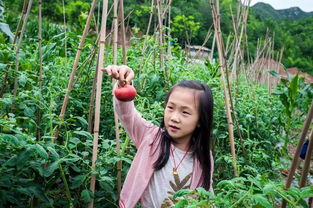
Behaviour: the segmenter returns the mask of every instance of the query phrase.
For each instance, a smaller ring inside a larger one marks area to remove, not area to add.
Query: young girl
[[[148,208],[171,207],[173,204],[173,194],[180,189],[195,189],[199,187],[212,191],[212,178],[214,165],[211,150],[211,136],[213,121],[213,99],[211,91],[207,85],[192,81],[183,81],[173,86],[169,92],[165,100],[164,118],[159,127],[143,119],[134,106],[134,102],[123,102],[115,99],[117,113],[122,124],[129,135],[133,140],[137,149],[136,154],[126,178],[120,195],[120,199],[119,203],[120,207],[133,208],[140,201],[142,208]],[[126,82],[131,83],[135,73],[127,66],[124,65],[120,66],[112,65],[103,69],[110,76],[118,80],[117,84],[121,86]]]

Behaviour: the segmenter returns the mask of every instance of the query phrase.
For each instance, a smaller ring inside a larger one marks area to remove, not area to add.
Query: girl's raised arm
[[[139,148],[140,145],[144,140],[148,142],[152,142],[155,137],[156,133],[158,132],[159,128],[150,122],[145,120],[135,108],[133,101],[126,101],[128,102],[120,101],[115,98],[115,108],[119,118],[123,126],[127,132],[129,136],[133,139],[137,148]],[[134,73],[132,69],[127,66],[123,65],[121,66],[111,65],[102,70],[107,72],[109,76],[113,78],[118,80],[118,84],[121,86],[125,85],[125,83],[131,83],[134,77]],[[113,90],[117,87],[116,83]]]

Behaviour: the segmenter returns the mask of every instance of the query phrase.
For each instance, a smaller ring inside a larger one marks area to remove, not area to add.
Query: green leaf
[[[59,159],[59,155],[54,148],[49,146],[48,148],[47,146],[47,150],[51,153],[55,160],[58,160]]]
[[[20,141],[17,137],[9,134],[0,134],[0,140],[2,140],[8,143],[13,146],[21,146],[23,143],[24,145],[24,143]]]
[[[85,203],[89,203],[91,201],[92,195],[91,191],[88,189],[86,189],[82,191],[81,194],[81,198]]]
[[[20,73],[20,74],[18,78],[18,82],[21,87],[25,87],[26,83],[28,79],[26,73]]]
[[[29,107],[25,107],[24,110],[24,115],[28,117],[33,117],[35,114],[35,108]]]
[[[46,159],[50,158],[49,157],[48,153],[46,151],[41,145],[37,144],[35,145],[35,149],[40,156]]]
[[[74,133],[88,138],[91,139],[93,139],[92,133],[91,135],[89,132],[85,131],[74,131]]]
[[[181,189],[183,190],[180,190],[174,194],[173,198],[176,199],[178,197],[179,197],[191,194],[191,193],[195,193],[195,191],[193,190]]]
[[[263,207],[268,208],[272,208],[274,207],[270,204],[269,200],[260,194],[254,194],[256,195],[252,195],[252,199],[257,203],[261,204]]]
[[[313,186],[308,186],[301,189],[300,197],[301,196],[303,198],[313,197]]]
[[[294,94],[296,92],[298,84],[298,77],[299,79],[298,74],[294,76],[291,80],[290,84],[290,88],[293,92]]]
[[[281,78],[280,74],[273,70],[268,70],[267,72],[274,76],[278,78]]]
[[[181,200],[180,200],[175,204],[175,208],[184,208],[187,204],[188,206],[188,201],[185,199]]]
[[[85,118],[77,116],[73,118],[77,118],[79,120],[83,127],[84,126],[88,126],[88,123]]]
[[[73,137],[69,139],[69,143],[70,142],[76,145],[80,143],[81,143],[80,139],[76,138],[77,137]]]
[[[51,176],[54,172],[57,168],[58,169],[59,160],[57,161],[56,161],[49,165],[48,168],[47,168],[43,170],[43,175],[41,176],[47,177]]]
[[[10,40],[10,42],[13,42],[14,36],[14,35],[10,29],[9,25],[4,23],[0,23],[0,30],[8,36],[9,36]]]
[[[29,196],[34,196],[39,199],[45,202],[50,203],[49,199],[45,194],[41,187],[39,185],[35,184],[34,185],[26,187],[21,187],[17,189],[19,192]]]
[[[209,196],[213,194],[211,193],[208,191],[207,191],[203,188],[197,188],[197,190],[199,197],[200,197],[204,198]]]
[[[7,64],[1,63],[0,64],[0,72],[4,71],[5,67],[6,69]]]
[[[28,160],[31,156],[33,153],[33,149],[28,146],[24,151],[19,154],[18,155],[16,159],[16,164],[15,162],[17,169],[21,169],[23,167],[27,164]]]
[[[86,175],[77,175],[79,176],[75,176],[73,179],[72,186],[71,184],[71,189],[73,189],[77,188],[82,185],[86,177]]]
[[[268,185],[265,185],[263,189],[263,193],[267,195],[270,193],[273,193],[275,189],[275,185],[271,184],[266,184]]]

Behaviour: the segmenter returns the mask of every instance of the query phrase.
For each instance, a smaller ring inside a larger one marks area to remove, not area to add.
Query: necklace
[[[171,143],[170,149],[173,160],[174,165],[173,172],[174,175],[178,175],[178,174],[177,170],[179,166],[182,162],[186,156],[189,150],[189,147],[188,149],[185,153],[180,161],[176,167],[176,164],[173,151],[172,146],[172,145]]]

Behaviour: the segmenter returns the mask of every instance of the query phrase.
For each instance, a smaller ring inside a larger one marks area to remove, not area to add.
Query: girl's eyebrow
[[[182,109],[186,109],[192,111],[192,108],[188,106],[182,106]]]
[[[181,108],[190,110],[191,112],[192,110],[193,109],[189,106],[186,106],[184,105],[182,106],[181,107]],[[176,105],[174,102],[170,101],[169,100],[168,104],[173,105],[177,106]]]

